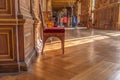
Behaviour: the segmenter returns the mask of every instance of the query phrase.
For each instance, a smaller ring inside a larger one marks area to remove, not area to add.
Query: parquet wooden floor
[[[48,44],[46,44],[43,56],[39,56],[33,63],[28,72],[22,72],[14,74],[0,74],[0,80],[120,80],[120,33],[119,31],[103,30],[95,30],[77,29],[67,29],[66,32],[65,50],[65,54],[63,56],[62,52],[60,42],[56,40],[52,43]]]

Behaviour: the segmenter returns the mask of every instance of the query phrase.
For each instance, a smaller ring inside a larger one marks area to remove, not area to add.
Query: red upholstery
[[[46,28],[46,30],[45,28],[43,32],[46,33],[64,33],[65,31],[65,29],[63,28]]]
[[[58,37],[61,41],[62,46],[61,44],[62,50],[63,55],[64,53],[64,47],[65,33],[65,29],[63,28],[47,28],[43,30],[43,46],[41,54],[42,53],[43,55],[43,52],[46,40],[50,37]]]

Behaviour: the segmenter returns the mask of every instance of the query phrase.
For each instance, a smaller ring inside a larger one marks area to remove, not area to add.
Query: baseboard
[[[15,63],[8,63],[10,64],[7,63],[5,64],[0,64],[0,73],[9,73],[13,72],[11,73],[15,72],[19,72],[19,64]]]
[[[37,56],[36,56],[37,54],[36,50],[33,50],[30,54],[25,60],[25,62],[20,62],[20,71],[27,71],[28,70],[30,66],[33,62]]]

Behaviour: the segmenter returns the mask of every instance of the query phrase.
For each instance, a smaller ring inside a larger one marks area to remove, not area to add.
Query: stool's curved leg
[[[63,36],[62,41],[62,49],[64,55],[64,50],[65,42],[65,38]]]
[[[43,45],[41,53],[43,56],[43,52],[45,45],[45,43],[48,38],[49,37],[43,37]]]
[[[60,36],[59,38],[61,41],[62,52],[64,55],[64,45],[65,41],[64,38],[64,34],[61,38]]]
[[[64,40],[62,40],[62,52],[64,55]]]

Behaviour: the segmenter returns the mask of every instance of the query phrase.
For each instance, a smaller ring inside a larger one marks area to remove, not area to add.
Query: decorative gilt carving
[[[119,24],[120,20],[119,19],[120,9],[119,5],[120,5],[118,2],[120,0],[96,0],[96,6],[95,4],[96,8],[94,12],[95,14],[95,20],[96,28],[109,29],[116,29],[116,30],[120,29],[120,22]]]

